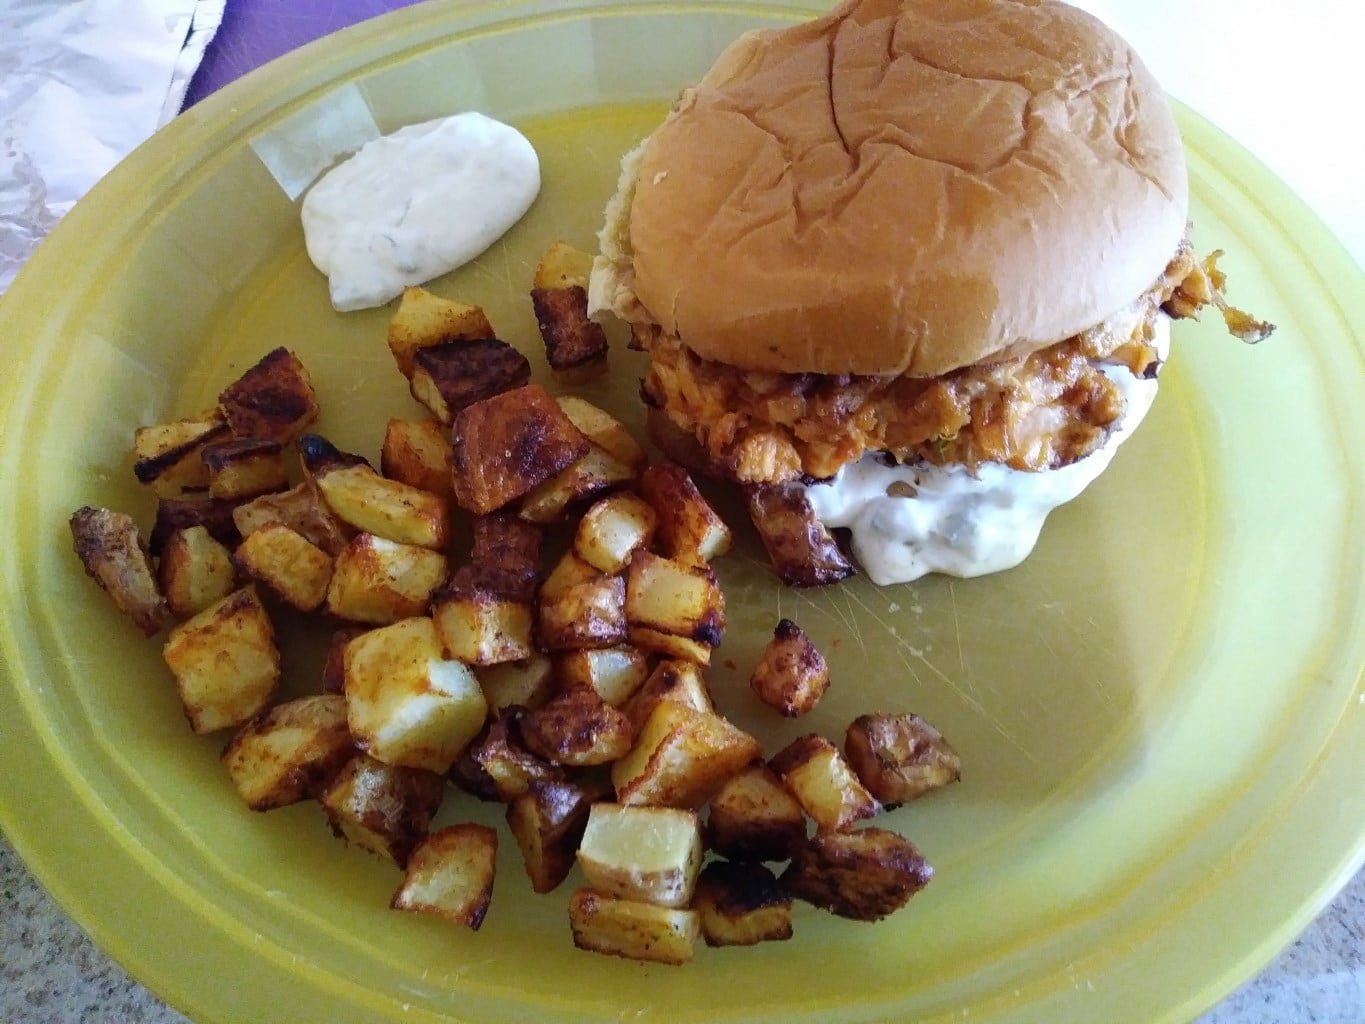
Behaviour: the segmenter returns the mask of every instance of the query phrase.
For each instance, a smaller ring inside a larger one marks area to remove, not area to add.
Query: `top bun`
[[[1130,304],[1155,283],[1187,230],[1187,177],[1178,130],[1158,84],[1127,44],[1094,17],[1055,0],[849,0],[827,16],[791,29],[750,33],[729,47],[697,87],[685,91],[663,125],[624,161],[621,189],[609,207],[592,285],[593,303],[635,322],[655,323],[705,359],[762,371],[934,376],[979,361],[1023,355],[1076,334]]]

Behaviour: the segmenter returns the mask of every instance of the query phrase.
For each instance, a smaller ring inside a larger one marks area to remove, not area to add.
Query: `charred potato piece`
[[[747,492],[749,513],[778,576],[784,584],[797,587],[812,587],[833,583],[853,575],[855,571],[826,528],[815,515],[806,496],[799,486],[790,483],[751,488]]]
[[[263,495],[228,509],[229,523],[238,537],[229,547],[267,524],[276,523],[286,526],[300,534],[320,549],[335,557],[345,549],[355,531],[340,520],[322,500],[311,481],[306,481],[288,490]]]
[[[661,551],[666,557],[685,564],[708,562],[727,553],[732,545],[733,534],[698,489],[686,469],[672,462],[651,464],[640,478],[640,492],[658,514],[657,538]]]
[[[792,900],[769,869],[757,863],[713,861],[703,869],[697,883],[693,906],[699,915],[702,936],[709,946],[752,945],[765,941],[782,941],[792,938]]]
[[[440,421],[433,419],[409,420],[389,419],[381,452],[381,472],[383,476],[444,498],[453,498],[451,441]]]
[[[391,909],[428,913],[474,930],[481,926],[489,906],[494,885],[498,839],[494,829],[482,825],[470,823],[450,826],[425,836],[411,852],[407,860],[404,879],[391,901]]]
[[[309,374],[295,354],[281,346],[270,352],[219,395],[219,405],[234,437],[276,441],[283,444],[292,441],[317,417],[319,410]]]
[[[961,759],[937,729],[916,714],[878,714],[859,716],[848,728],[845,739],[845,757],[866,788],[885,806],[892,807],[917,798],[926,792],[960,780]]]
[[[539,757],[526,748],[520,738],[520,722],[528,712],[521,708],[510,708],[497,715],[483,735],[473,746],[470,752],[473,761],[489,780],[499,801],[507,803],[527,793],[533,783],[561,780],[566,776],[562,768]]]
[[[536,288],[530,293],[539,331],[545,347],[547,361],[553,370],[564,371],[606,361],[608,342],[602,326],[588,318],[588,298],[585,286],[573,285],[568,287]]]
[[[786,717],[798,717],[812,710],[827,690],[830,680],[828,665],[804,631],[791,620],[781,619],[775,629],[773,638],[766,647],[750,678],[751,688],[760,699]]]
[[[543,534],[539,527],[523,521],[507,512],[473,517],[471,525],[471,562],[498,567],[525,580],[528,588],[523,595],[528,601],[534,597],[534,582],[539,573]]]
[[[627,958],[679,965],[690,962],[700,930],[698,915],[692,910],[670,908],[606,896],[585,888],[577,890],[570,899],[569,914],[574,943],[578,948]]]
[[[250,720],[236,733],[220,756],[229,776],[250,809],[260,811],[282,807],[317,795],[355,753],[348,726],[345,699],[338,695],[324,694],[302,697],[273,707]]]
[[[570,651],[558,655],[555,661],[557,677],[563,687],[584,686],[596,692],[601,699],[614,707],[621,707],[645,681],[650,673],[647,657],[641,651],[628,645],[607,648]]]
[[[705,565],[684,565],[645,551],[637,551],[630,563],[627,575],[625,610],[629,625],[680,636],[714,648],[721,642],[725,625],[724,599],[714,573]]]
[[[541,654],[534,654],[521,661],[477,668],[476,672],[491,710],[497,712],[512,706],[520,706],[533,710],[544,705],[552,696],[554,689],[553,663],[549,657]]]
[[[574,687],[555,696],[541,708],[526,715],[520,722],[522,740],[532,752],[555,764],[581,766],[607,764],[623,756],[631,747],[632,734],[628,719],[618,710],[605,703],[591,688]]]
[[[531,600],[520,596],[528,590],[524,579],[501,568],[482,565],[461,566],[433,596],[433,614],[443,646],[449,656],[471,665],[482,666],[523,660],[535,653],[532,642],[533,610]]]
[[[712,712],[714,707],[706,681],[696,663],[686,660],[664,659],[656,665],[639,689],[632,694],[622,707],[637,735],[659,702],[669,700],[685,704],[699,711]]]
[[[817,833],[798,849],[780,879],[783,888],[797,898],[830,911],[836,915],[857,920],[875,921],[899,909],[932,879],[933,871],[914,844],[893,832],[877,828],[866,828],[855,831]]]
[[[158,497],[174,497],[185,491],[208,489],[210,482],[209,470],[202,456],[207,445],[229,437],[229,427],[220,412],[215,408],[195,417],[158,425],[138,428],[134,435],[134,473],[140,482],[149,486]]]
[[[688,809],[702,806],[723,784],[761,754],[760,742],[718,714],[702,711],[674,701],[663,701],[654,708],[628,753],[612,765],[611,776],[620,804],[648,804]]]
[[[526,357],[510,345],[495,338],[447,342],[419,349],[414,356],[410,387],[413,397],[427,408],[436,419],[448,426],[452,424],[457,413],[470,405],[529,383],[530,365]]]
[[[211,537],[230,550],[239,544],[242,537],[234,521],[237,504],[204,497],[190,498],[163,498],[158,501],[154,524],[147,545],[152,555],[160,556],[170,536],[177,531],[203,525]]]
[[[203,610],[236,589],[236,574],[231,553],[200,525],[173,532],[164,546],[158,568],[159,583],[171,612],[178,618],[187,618]]]
[[[72,515],[69,522],[75,550],[87,573],[106,592],[120,612],[128,616],[146,636],[153,636],[171,621],[170,610],[160,590],[152,564],[135,523],[128,515],[86,505]]]
[[[760,760],[728,780],[710,801],[705,837],[708,848],[731,860],[787,860],[798,846],[805,842],[807,831],[805,811],[777,774]]]
[[[657,518],[653,508],[638,496],[628,493],[616,493],[600,500],[590,507],[580,521],[575,534],[574,551],[582,559],[602,572],[616,573],[625,569],[636,552],[647,548],[653,538]]]
[[[872,817],[882,812],[881,805],[863,785],[835,746],[820,736],[812,734],[800,737],[772,757],[769,763],[820,830],[837,831],[846,829],[859,820]]]
[[[591,442],[629,470],[632,478],[644,470],[647,462],[647,454],[631,433],[619,420],[600,408],[577,396],[565,395],[555,399],[567,417]]]
[[[247,438],[211,444],[202,449],[202,460],[208,471],[208,484],[210,496],[222,500],[241,500],[286,489],[289,483],[283,455],[283,447],[278,441]]]
[[[518,515],[529,523],[554,523],[564,520],[572,506],[629,483],[635,479],[636,474],[630,467],[599,447],[593,446],[588,452],[565,469],[529,491],[521,502]]]
[[[234,562],[243,574],[263,584],[288,604],[301,611],[313,611],[320,607],[326,597],[333,570],[333,558],[298,533],[286,526],[272,523],[255,531],[245,539],[234,554]]]
[[[412,378],[414,355],[422,348],[459,340],[494,338],[494,331],[483,310],[479,307],[441,298],[419,287],[406,287],[388,328],[388,344],[400,371],[405,377]]]
[[[537,640],[542,650],[557,651],[618,646],[627,639],[627,626],[625,614],[626,584],[624,578],[602,574],[569,552],[541,587],[537,611]]]
[[[535,893],[548,893],[564,881],[574,865],[576,852],[586,825],[590,808],[600,793],[579,783],[564,780],[532,781],[526,793],[512,800],[507,809],[506,820],[522,854],[525,868]]]
[[[411,852],[426,834],[444,796],[445,784],[442,776],[424,770],[388,765],[360,752],[347,762],[320,795],[319,799],[334,834],[352,844],[390,860],[403,868]]]
[[[447,575],[448,564],[444,555],[426,548],[400,544],[362,532],[357,535],[336,558],[325,602],[325,612],[341,620],[372,625],[388,625],[401,619],[422,615],[428,611],[432,595]]]
[[[669,808],[599,803],[592,806],[576,858],[591,889],[610,896],[678,908],[690,905],[703,855],[699,823],[694,811]]]
[[[440,496],[382,476],[357,456],[340,452],[325,439],[312,434],[301,437],[298,446],[305,467],[326,504],[341,520],[358,530],[399,543],[439,550],[444,548],[449,538],[450,520],[449,502]]]

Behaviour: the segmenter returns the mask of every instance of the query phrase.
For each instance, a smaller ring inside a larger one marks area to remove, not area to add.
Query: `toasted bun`
[[[1089,14],[1052,0],[850,0],[826,17],[792,29],[752,33],[737,40],[623,167],[620,191],[609,208],[591,288],[593,304],[636,322],[656,323],[704,358],[756,371],[932,375],[985,360],[1026,354],[1082,331],[1135,300],[1161,273],[1187,229],[1187,178],[1177,126],[1157,84],[1127,44]]]

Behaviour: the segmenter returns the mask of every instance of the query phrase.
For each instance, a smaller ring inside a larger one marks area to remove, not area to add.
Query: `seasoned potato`
[[[368,631],[368,627],[358,626],[347,626],[334,630],[330,635],[325,655],[322,673],[321,688],[323,693],[344,694],[344,662],[345,648],[350,641]]]
[[[807,828],[804,810],[776,773],[761,760],[728,779],[711,800],[704,836],[708,848],[731,860],[785,860],[806,840]]]
[[[747,491],[749,513],[777,574],[783,583],[797,587],[820,586],[836,582],[854,574],[855,570],[826,528],[815,515],[803,490],[796,484],[779,484],[752,488]]]
[[[710,712],[715,710],[705,678],[696,664],[686,660],[664,659],[656,665],[640,688],[634,692],[622,707],[632,725],[637,735],[659,702],[667,700],[683,703],[699,711]]]
[[[916,714],[878,714],[860,716],[848,727],[845,740],[845,754],[849,763],[866,788],[884,805],[890,807],[915,799],[930,790],[957,781],[960,777],[961,759],[937,729]]]
[[[448,426],[452,424],[457,413],[470,405],[529,383],[531,366],[525,356],[510,345],[495,338],[448,342],[420,349],[414,354],[410,388],[413,397],[427,408],[436,419]]]
[[[317,416],[319,411],[308,371],[293,353],[282,347],[270,352],[219,395],[219,405],[234,437],[267,440],[288,443],[298,436]]]
[[[713,646],[703,641],[648,627],[632,625],[628,628],[627,637],[631,644],[645,651],[667,659],[688,661],[705,668],[710,665],[713,650]]]
[[[696,886],[694,908],[698,912],[702,935],[709,946],[753,945],[765,941],[782,941],[792,938],[792,900],[772,873],[763,865],[752,862],[712,861],[702,871]]]
[[[596,692],[601,699],[614,707],[621,707],[644,682],[650,673],[647,657],[641,651],[628,645],[616,647],[570,651],[559,654],[555,660],[556,672],[561,685],[565,687],[584,686]]]
[[[512,706],[520,706],[533,710],[544,705],[553,694],[555,685],[552,660],[543,654],[533,654],[521,661],[476,668],[476,672],[490,708],[494,713]]]
[[[697,488],[688,472],[681,466],[671,462],[651,464],[640,478],[641,493],[658,515],[657,540],[662,553],[667,557],[683,564],[707,562],[728,552],[733,542],[732,532]]]
[[[337,517],[321,498],[310,480],[285,491],[263,495],[235,506],[228,506],[229,522],[241,536],[223,542],[232,548],[243,538],[265,525],[276,523],[287,526],[333,557],[338,556],[346,547],[355,531]]]
[[[797,738],[770,759],[770,765],[821,830],[844,830],[859,820],[872,817],[882,812],[881,806],[862,784],[834,745],[820,736],[811,734]]]
[[[333,558],[298,533],[283,524],[271,523],[253,532],[239,546],[234,554],[234,562],[243,574],[263,584],[288,604],[301,611],[312,611],[321,606],[327,594],[333,571]]]
[[[381,452],[381,472],[383,476],[445,498],[453,498],[451,441],[443,425],[436,419],[407,420],[389,419]]]
[[[298,446],[304,464],[326,504],[340,519],[354,528],[399,543],[441,550],[449,540],[450,518],[449,502],[440,496],[382,476],[357,456],[339,452],[331,443],[315,434],[301,437]]]
[[[585,287],[575,285],[566,287],[536,288],[530,293],[539,331],[545,347],[547,361],[553,370],[565,371],[583,368],[591,364],[605,364],[608,342],[602,326],[588,317],[588,299]]]
[[[556,399],[562,410],[570,420],[591,442],[628,470],[630,480],[639,475],[647,464],[647,454],[635,438],[621,422],[602,409],[577,396],[565,395]]]
[[[158,568],[158,579],[170,611],[179,618],[188,618],[226,596],[236,588],[236,575],[231,553],[200,525],[173,532],[164,546]]]
[[[449,656],[471,665],[483,666],[523,660],[535,653],[532,642],[533,612],[531,599],[518,597],[527,590],[525,580],[498,567],[479,565],[461,566],[433,596],[433,615],[445,650]]]
[[[202,734],[239,726],[267,707],[276,690],[280,674],[280,660],[271,623],[253,588],[248,587],[238,590],[173,629],[163,649],[163,657],[171,671],[188,721],[195,732]]]
[[[483,310],[479,307],[444,299],[419,287],[407,287],[388,327],[388,344],[400,371],[406,377],[412,377],[414,355],[422,348],[458,340],[492,338],[494,331]]]
[[[206,445],[229,438],[229,428],[221,413],[215,408],[194,417],[163,424],[138,428],[134,436],[134,473],[140,482],[149,486],[158,497],[174,497],[185,491],[208,489],[210,481],[209,470],[202,456]]]
[[[147,637],[154,635],[171,621],[170,610],[159,588],[152,564],[135,523],[128,515],[86,505],[72,515],[69,522],[75,550],[87,573],[109,596],[119,611],[131,618]]]
[[[551,289],[587,286],[591,272],[593,261],[592,255],[571,245],[563,240],[557,240],[547,248],[537,266],[533,280],[533,288],[538,289]]]
[[[670,907],[685,907],[690,905],[703,854],[699,823],[694,811],[669,808],[599,803],[592,806],[585,831],[576,856],[589,886],[598,893]]]
[[[804,631],[791,620],[781,619],[775,628],[773,638],[766,647],[750,678],[751,688],[762,701],[786,717],[797,717],[812,711],[828,688],[830,676],[826,662]]]
[[[725,626],[724,600],[714,573],[705,565],[684,565],[645,551],[638,551],[631,560],[627,574],[625,610],[630,626],[667,633],[693,640],[711,647],[719,646]]]
[[[230,550],[240,543],[242,536],[234,521],[237,504],[207,497],[184,497],[180,498],[162,498],[158,500],[154,523],[147,546],[152,555],[160,556],[171,534],[195,526],[203,526],[213,538]]]
[[[627,958],[679,965],[691,961],[700,928],[698,915],[692,910],[661,907],[653,904],[618,899],[585,889],[576,890],[570,899],[569,914],[574,943],[578,948]]]
[[[495,876],[498,837],[494,829],[482,825],[470,823],[450,826],[425,836],[411,852],[406,863],[404,880],[391,900],[391,909],[428,913],[475,930],[482,924],[491,900]]]
[[[230,778],[250,809],[262,811],[285,806],[317,795],[355,753],[347,722],[345,698],[333,693],[301,697],[268,709],[247,722],[234,736],[220,756]]]
[[[611,776],[620,804],[648,804],[681,808],[699,808],[729,779],[762,753],[759,742],[723,717],[667,699],[657,704],[644,724],[629,752],[612,765]]]
[[[514,515],[505,512],[472,517],[471,524],[471,563],[495,566],[524,580],[527,588],[525,592],[518,591],[518,595],[530,601],[534,595],[534,583],[539,573],[543,534],[538,526],[520,520]]]
[[[846,918],[869,921],[877,920],[899,909],[932,879],[933,871],[913,843],[892,832],[877,828],[866,828],[855,831],[817,833],[796,851],[790,864],[779,879],[783,888],[794,896]]]
[[[602,572],[617,573],[626,568],[635,553],[648,547],[654,534],[657,519],[653,508],[638,496],[628,493],[616,493],[600,500],[587,510],[580,521],[575,535],[574,550],[579,557]]]
[[[618,646],[626,640],[627,626],[625,614],[626,582],[622,577],[602,574],[569,553],[542,586],[537,611],[537,641],[544,651],[557,651]]]
[[[547,524],[559,522],[566,518],[570,507],[633,481],[637,475],[630,467],[599,447],[593,446],[582,456],[565,469],[530,490],[521,501],[518,514],[526,522]]]
[[[336,558],[325,604],[327,613],[341,620],[376,625],[384,625],[425,613],[429,607],[432,595],[447,575],[447,561],[444,555],[424,548],[401,544],[362,532],[357,535]]]
[[[509,827],[521,851],[525,868],[535,893],[546,893],[557,887],[570,873],[592,804],[602,794],[582,783],[565,780],[531,781],[526,793],[512,800],[507,809],[506,816]]]
[[[279,441],[246,438],[214,443],[206,446],[202,451],[202,460],[208,471],[210,496],[223,500],[238,500],[287,489],[288,481],[282,445]]]
[[[563,769],[539,757],[526,748],[520,738],[520,722],[528,712],[521,708],[510,708],[499,713],[482,735],[470,748],[470,756],[489,782],[500,801],[506,803],[528,792],[532,783],[564,779],[565,775]]]
[[[318,797],[334,834],[352,844],[392,861],[401,867],[407,863],[410,853],[426,834],[444,796],[445,782],[442,776],[425,770],[388,765],[360,752],[346,763]]]
[[[434,623],[428,617],[414,617],[366,633],[348,643],[344,657],[344,686],[350,728],[358,747],[384,763],[444,773],[483,728],[488,706],[476,678],[465,664],[444,658]]]
[[[605,764],[620,758],[630,749],[632,737],[629,722],[621,712],[607,704],[589,687],[573,687],[555,696],[542,707],[526,715],[520,722],[522,739],[529,749],[547,760],[558,764],[580,766]]]

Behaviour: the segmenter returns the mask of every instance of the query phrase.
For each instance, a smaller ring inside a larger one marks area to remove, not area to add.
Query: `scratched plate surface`
[[[5,606],[0,718],[0,820],[17,848],[73,915],[139,978],[197,1019],[386,1020],[1076,1020],[1179,1020],[1198,1012],[1267,960],[1359,864],[1365,816],[1362,567],[1361,319],[1335,298],[1362,290],[1361,275],[1294,198],[1218,131],[1185,112],[1199,247],[1226,246],[1237,299],[1282,325],[1274,342],[1247,351],[1210,324],[1180,326],[1154,413],[1091,492],[1053,517],[1033,558],[999,577],[878,589],[862,581],[803,594],[776,587],[747,527],[721,568],[731,623],[712,682],[720,707],[772,749],[807,730],[837,738],[859,712],[912,709],[938,724],[963,754],[962,784],[885,817],[922,847],[938,876],[905,912],[873,927],[798,908],[793,940],[749,950],[702,950],[687,970],[650,967],[574,952],[564,914],[568,891],[533,897],[505,829],[492,908],[479,934],[386,910],[397,872],[331,838],[311,804],[257,816],[244,811],[216,762],[222,738],[195,739],[185,726],[158,651],[116,616],[70,554],[64,519],[79,504],[106,504],[148,520],[152,502],[133,483],[126,452],[133,427],[202,409],[225,383],[274,345],[289,344],[311,369],[324,411],[317,428],[343,447],[375,457],[387,417],[417,415],[383,343],[388,310],[336,315],[304,252],[295,210],[249,145],[344,84],[356,87],[383,130],[472,106],[520,123],[542,154],[545,190],[528,218],[474,265],[432,285],[439,294],[484,304],[501,335],[524,347],[548,384],[526,293],[539,250],[559,236],[589,248],[622,151],[655,125],[669,97],[744,28],[797,16],[791,8],[651,4],[647,6],[421,5],[309,48],[199,105],[121,167],[65,221],[6,298],[0,565]],[[829,656],[834,686],[815,714],[781,723],[748,694],[745,675],[778,617],[797,619]],[[638,357],[617,346],[609,378],[580,389],[638,427]],[[314,687],[321,631],[282,625],[289,691]],[[497,810],[452,795],[438,820],[500,822]],[[717,494],[718,505],[738,524],[737,504]]]

